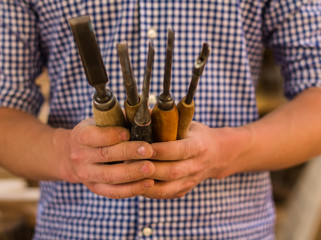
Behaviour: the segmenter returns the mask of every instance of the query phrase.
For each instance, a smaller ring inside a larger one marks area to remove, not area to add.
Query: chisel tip
[[[209,43],[203,43],[203,44],[200,55],[199,56],[197,59],[195,64],[195,68],[200,68],[204,66],[202,65],[205,65],[210,54],[210,48],[208,44]]]
[[[128,50],[127,43],[126,41],[122,41],[124,42],[118,43],[116,45],[117,51],[121,52],[126,51]]]
[[[151,55],[154,55],[154,47],[151,40],[150,42],[149,40],[149,51]]]
[[[186,104],[191,104],[198,82],[199,79],[202,74],[209,56],[210,54],[210,49],[208,44],[204,42],[200,53],[198,57],[195,62],[193,70],[193,74],[189,89],[186,96],[185,101]]]
[[[90,24],[90,16],[88,15],[83,15],[85,16],[75,17],[68,20],[71,27],[72,26],[83,24]]]
[[[167,41],[168,41],[167,47],[172,49],[173,48],[174,38],[174,32],[170,27],[168,30],[168,37]]]

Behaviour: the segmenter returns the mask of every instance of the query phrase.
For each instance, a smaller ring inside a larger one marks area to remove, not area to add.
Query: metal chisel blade
[[[69,22],[78,50],[81,59],[86,75],[88,81],[91,86],[96,87],[99,85],[105,84],[108,82],[108,78],[101,54],[91,22],[90,16],[86,15],[87,16],[83,16],[70,19]]]
[[[119,43],[116,45],[122,71],[124,81],[124,85],[126,90],[128,101],[131,106],[135,105],[139,102],[139,98],[138,94],[137,85],[133,75],[133,73],[130,60],[129,58],[129,54],[127,44],[126,42],[121,42],[123,43]]]
[[[164,76],[164,94],[169,95],[171,94],[169,92],[170,88],[171,77],[172,63],[173,54],[174,40],[174,33],[172,29],[169,29],[168,32],[167,48],[166,53],[165,71]]]
[[[210,48],[208,44],[206,43],[204,43],[202,47],[201,52],[196,60],[196,61],[193,68],[193,74],[188,91],[186,96],[185,101],[186,104],[190,104],[191,103],[195,93],[199,79],[202,74],[209,56],[210,54]]]

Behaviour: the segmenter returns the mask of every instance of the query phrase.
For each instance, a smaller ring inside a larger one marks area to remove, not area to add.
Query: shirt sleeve
[[[284,78],[284,91],[286,96],[290,99],[294,97],[299,93],[304,90],[311,87],[321,87],[321,2],[318,0],[272,0],[267,3],[263,12],[263,37],[265,45],[273,50],[276,61],[281,67],[282,74]]]
[[[18,109],[32,114],[37,115],[43,102],[43,97],[38,86],[35,84],[35,80],[42,70],[43,65],[39,44],[39,32],[37,26],[37,19],[36,15],[30,6],[24,1],[6,1],[0,0],[0,107],[5,107]]]

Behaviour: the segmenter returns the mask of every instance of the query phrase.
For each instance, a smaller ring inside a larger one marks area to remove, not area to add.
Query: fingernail
[[[144,163],[140,169],[141,172],[145,174],[150,174],[151,173],[150,168],[148,165],[148,164],[145,163],[145,165]]]
[[[123,140],[128,140],[129,138],[129,133],[128,135],[127,131],[122,131],[120,134],[120,139]]]
[[[144,187],[148,188],[153,186],[153,181],[145,181],[144,186]]]
[[[140,146],[142,147],[139,147],[137,151],[138,151],[138,153],[142,156],[144,156],[146,152],[146,150],[144,146]]]

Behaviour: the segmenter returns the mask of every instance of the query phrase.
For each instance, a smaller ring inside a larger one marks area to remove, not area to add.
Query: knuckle
[[[71,162],[78,165],[79,164],[82,162],[83,158],[82,158],[80,153],[78,152],[74,152],[76,151],[70,153],[70,158]]]
[[[100,147],[99,154],[100,158],[105,161],[108,162],[110,159],[110,151],[109,147]]]
[[[124,164],[126,176],[127,177],[127,181],[131,181],[132,179],[131,172],[129,168],[129,164]],[[130,187],[131,189],[132,191],[132,186]]]
[[[130,186],[129,190],[130,188],[130,197],[137,195],[136,194],[133,186]]]
[[[122,144],[122,149],[123,155],[126,160],[130,159],[130,157],[129,154],[130,156],[128,144]]]
[[[110,184],[114,183],[113,182],[113,180],[111,175],[107,174],[103,171],[102,170],[99,174],[98,180],[99,178],[100,182]]]
[[[190,147],[189,141],[184,141],[183,150],[183,159],[188,159],[190,155],[191,149],[191,145]]]
[[[176,166],[173,166],[173,167],[169,169],[169,180],[177,180],[179,177],[180,179],[181,173],[180,169]]]

